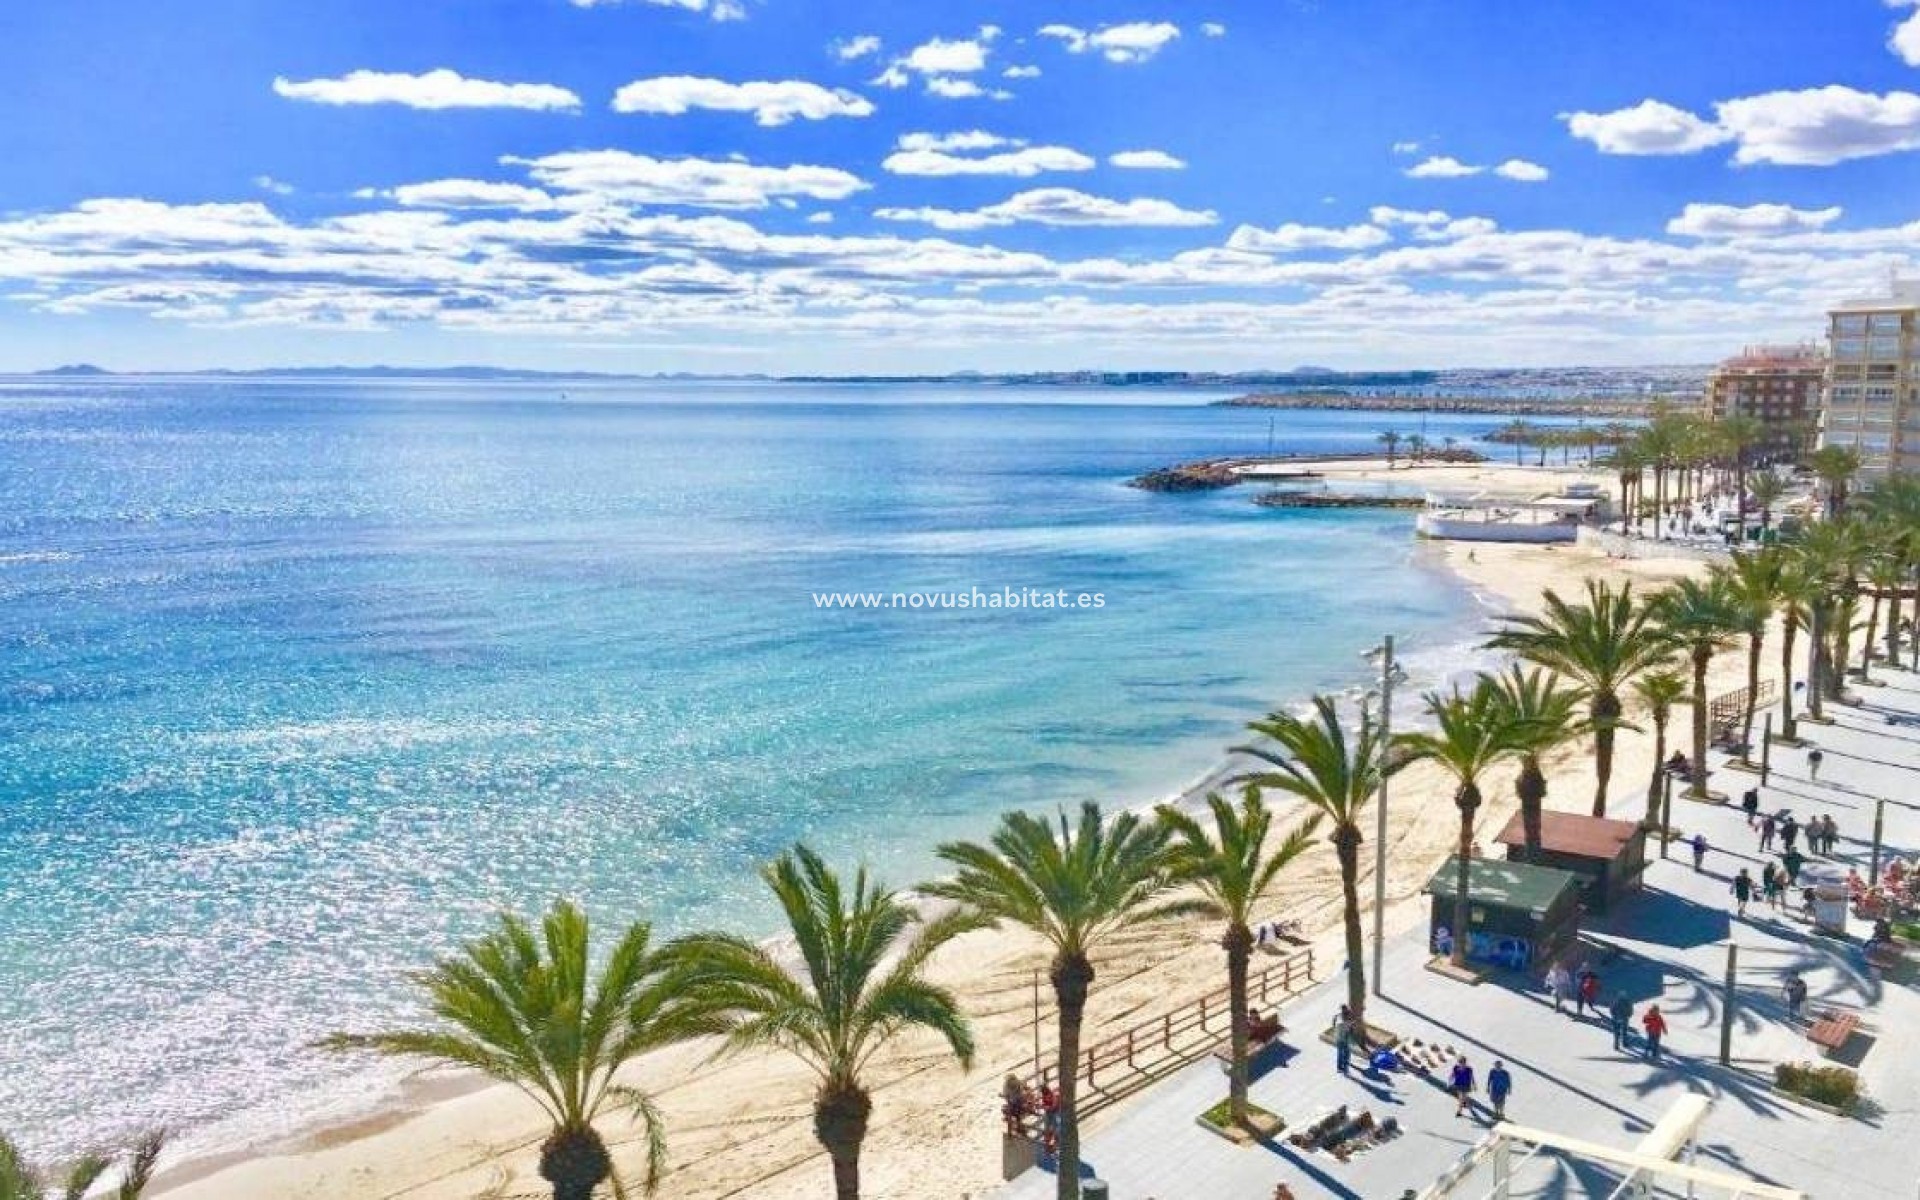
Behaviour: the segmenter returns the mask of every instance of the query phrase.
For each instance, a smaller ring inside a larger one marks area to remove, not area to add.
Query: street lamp
[[[1364,653],[1365,660],[1378,666],[1380,674],[1379,682],[1369,694],[1378,694],[1381,700],[1379,792],[1377,806],[1372,989],[1375,996],[1382,996],[1381,974],[1383,962],[1387,827],[1387,813],[1392,700],[1394,686],[1408,678],[1394,658],[1394,637],[1387,634],[1381,645]]]

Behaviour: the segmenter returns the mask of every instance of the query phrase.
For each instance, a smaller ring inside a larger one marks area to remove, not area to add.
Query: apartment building
[[[1920,282],[1894,282],[1887,296],[1853,301],[1835,307],[1829,314],[1829,360],[1820,431],[1821,444],[1853,447],[1861,457],[1863,478],[1870,479],[1892,471],[1920,471]]]
[[[1741,354],[1723,361],[1707,380],[1706,408],[1715,421],[1741,415],[1756,420],[1765,430],[1765,439],[1750,451],[1753,464],[1795,461],[1813,446],[1826,372],[1826,359],[1816,343],[1790,345],[1759,345],[1746,347]]]

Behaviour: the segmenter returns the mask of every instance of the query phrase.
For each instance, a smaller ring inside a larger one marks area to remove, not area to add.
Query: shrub
[[[1860,1098],[1858,1078],[1855,1072],[1840,1066],[1817,1066],[1806,1063],[1783,1064],[1776,1065],[1775,1084],[1782,1090],[1847,1113],[1853,1112]]]

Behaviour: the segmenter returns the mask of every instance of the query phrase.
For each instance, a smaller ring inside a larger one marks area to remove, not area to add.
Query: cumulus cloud
[[[525,212],[549,211],[559,207],[553,196],[541,189],[515,183],[455,178],[405,185],[382,191],[364,190],[355,194],[363,198],[389,198],[404,207],[444,209],[510,209]]]
[[[1015,79],[1036,78],[1041,76],[1042,72],[1038,66],[1032,65],[1014,65],[1006,68],[1002,73],[1004,78]]]
[[[1363,250],[1383,245],[1392,239],[1386,230],[1370,224],[1357,224],[1339,228],[1287,223],[1270,230],[1243,224],[1236,228],[1226,241],[1229,249],[1262,254],[1282,254],[1305,250]]]
[[[942,76],[933,76],[926,79],[926,94],[949,99],[978,98],[985,96],[1000,100],[1010,99],[1013,93],[997,89],[989,91],[971,79]]]
[[[875,35],[857,35],[844,39],[838,40],[830,44],[829,51],[837,59],[842,62],[851,62],[878,53],[881,48],[881,39]]]
[[[1546,181],[1550,176],[1549,170],[1543,166],[1526,160],[1514,158],[1504,161],[1493,169],[1495,175],[1514,181],[1532,183]]]
[[[1187,166],[1186,162],[1164,151],[1153,149],[1119,151],[1109,156],[1108,161],[1111,166],[1128,169],[1161,169],[1172,170],[1183,169]]]
[[[759,81],[736,83],[693,76],[672,76],[633,81],[619,88],[612,103],[616,112],[680,115],[695,109],[752,114],[759,126],[780,127],[797,118],[816,121],[836,117],[867,117],[875,111],[872,102],[846,89],[830,89],[805,81]]]
[[[934,38],[912,49],[897,64],[906,70],[923,75],[948,75],[974,73],[983,70],[989,53],[985,39],[949,40]]]
[[[1070,53],[1080,54],[1096,52],[1112,63],[1136,64],[1148,61],[1168,44],[1180,36],[1180,28],[1169,22],[1136,21],[1089,30],[1065,24],[1047,24],[1038,30],[1039,35],[1059,40]]]
[[[469,109],[520,109],[540,111],[573,111],[582,105],[578,94],[557,85],[530,83],[506,83],[465,77],[451,69],[442,68],[415,75],[359,69],[340,77],[295,81],[279,76],[272,82],[275,93],[287,99],[338,106],[393,104],[424,110]]]
[[[1409,210],[1388,206],[1374,206],[1368,211],[1371,224],[1387,229],[1402,228],[1410,229],[1417,240],[1433,242],[1454,240],[1495,232],[1497,223],[1482,217],[1455,218],[1444,210]]]
[[[1920,67],[1920,5],[1916,5],[1914,13],[1896,25],[1889,39],[1889,49],[1907,65]],[[1912,4],[1915,0],[1889,0],[1894,5]]]
[[[1457,178],[1481,174],[1485,168],[1464,163],[1450,156],[1430,156],[1403,173],[1412,178]]]
[[[587,195],[621,203],[726,208],[762,208],[781,196],[831,200],[843,199],[870,186],[845,170],[817,165],[765,166],[737,160],[661,159],[619,150],[564,151],[535,158],[505,157],[503,164],[523,166],[536,181],[558,191]]]
[[[1026,144],[1023,140],[1002,137],[980,129],[940,134],[913,132],[902,135],[896,142],[896,149],[907,151],[978,151]]]
[[[836,218],[831,211],[817,211],[808,215],[805,219],[807,224],[820,225],[832,224]]]
[[[1798,209],[1785,204],[1763,203],[1743,207],[1708,203],[1688,203],[1680,215],[1667,222],[1666,231],[1674,235],[1698,238],[1733,238],[1787,234],[1821,229],[1839,218],[1844,210],[1837,206],[1813,210]]]
[[[570,0],[573,5],[580,8],[610,8],[624,3],[637,2],[656,7],[673,8],[706,15],[717,21],[743,20],[746,16],[746,10],[741,0]]]
[[[934,208],[903,209],[893,208],[878,209],[874,215],[887,220],[923,222],[945,230],[961,230],[1026,223],[1054,226],[1124,226],[1189,227],[1216,224],[1219,218],[1215,212],[1186,210],[1166,200],[1146,198],[1123,200],[1094,196],[1071,188],[1029,189],[1005,201],[973,211],[958,211]]]
[[[1601,153],[1620,155],[1667,155],[1690,154],[1727,141],[1731,136],[1726,130],[1687,111],[1651,98],[1635,106],[1606,113],[1578,112],[1561,115],[1573,137],[1592,142]]]
[[[1836,85],[1796,91],[1778,91],[1722,102],[1716,106],[1721,128],[1738,143],[1733,162],[1742,165],[1760,164],[1818,166],[1920,148],[1920,95],[1899,90],[1880,95]]]

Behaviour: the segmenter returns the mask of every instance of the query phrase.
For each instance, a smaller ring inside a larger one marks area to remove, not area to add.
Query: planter
[[[1229,1101],[1223,1100],[1195,1118],[1196,1125],[1234,1144],[1243,1146],[1277,1137],[1286,1127],[1284,1119],[1254,1103],[1248,1102],[1245,1125],[1234,1124],[1228,1115]]]

